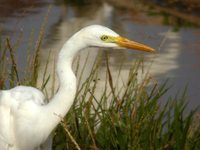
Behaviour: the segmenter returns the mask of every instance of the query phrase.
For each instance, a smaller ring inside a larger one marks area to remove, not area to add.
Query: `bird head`
[[[84,47],[102,47],[118,49],[125,49],[123,48],[130,49],[139,50],[141,51],[152,52],[156,51],[154,49],[146,45],[133,41],[121,36],[115,32],[108,28],[100,25],[92,25],[84,28],[78,32],[75,36],[80,38],[81,38],[80,41],[87,45]],[[78,33],[78,36],[76,36],[77,35]]]

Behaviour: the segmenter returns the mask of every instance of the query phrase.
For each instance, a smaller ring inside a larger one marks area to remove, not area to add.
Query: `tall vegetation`
[[[181,150],[185,149],[192,150],[200,150],[200,119],[195,109],[186,114],[185,110],[187,106],[187,101],[185,98],[185,91],[181,97],[169,98],[167,99],[167,103],[163,103],[163,95],[168,91],[167,82],[161,85],[153,84],[151,79],[147,74],[142,81],[138,82],[138,72],[141,67],[141,60],[136,60],[134,65],[129,71],[129,75],[123,87],[118,87],[113,84],[112,72],[110,70],[108,61],[107,66],[105,87],[100,97],[96,97],[95,93],[97,89],[99,63],[94,64],[93,68],[91,73],[84,83],[80,85],[77,91],[75,102],[66,116],[57,128],[53,133],[53,150],[93,149],[98,150],[116,149],[125,150],[129,149],[138,150],[149,150],[174,149]],[[38,69],[40,64],[39,53],[42,38],[39,38],[34,47],[35,49],[32,54],[28,56],[27,62],[27,66],[20,78],[19,75],[18,63],[16,59],[15,48],[10,42],[8,38],[0,42],[0,89],[7,89],[20,84],[36,86]],[[44,86],[46,85],[47,81],[44,81]]]

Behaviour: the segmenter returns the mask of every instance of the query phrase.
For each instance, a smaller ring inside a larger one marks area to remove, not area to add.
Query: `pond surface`
[[[83,78],[87,77],[91,68],[92,64],[96,59],[95,58],[100,52],[103,56],[108,53],[113,76],[116,74],[119,67],[123,62],[124,65],[122,75],[123,81],[127,76],[128,70],[133,64],[135,59],[144,56],[145,64],[146,68],[157,83],[163,83],[166,79],[170,79],[168,85],[173,87],[169,91],[166,97],[170,95],[174,96],[178,92],[183,91],[186,86],[188,87],[188,91],[189,109],[195,108],[200,102],[200,29],[194,28],[181,28],[178,32],[173,32],[173,27],[162,25],[163,20],[162,16],[151,16],[145,11],[119,9],[119,8],[106,3],[97,3],[78,6],[74,4],[58,2],[56,3],[49,0],[45,0],[41,1],[30,1],[21,5],[19,5],[17,0],[13,5],[13,1],[0,2],[0,8],[5,11],[0,16],[0,26],[3,38],[10,36],[12,43],[15,43],[20,35],[22,44],[17,48],[18,63],[22,65],[20,67],[22,71],[26,61],[28,51],[27,53],[26,49],[32,33],[34,41],[37,39],[42,24],[49,8],[49,4],[51,6],[47,23],[45,25],[45,36],[42,48],[41,57],[43,61],[47,60],[48,52],[50,49],[53,54],[50,59],[50,63],[53,64],[55,57],[65,41],[74,33],[83,27],[92,24],[101,24],[109,27],[124,36],[146,44],[157,49],[157,54],[145,54],[134,51],[126,50],[113,50],[109,51],[103,50],[90,50],[88,64]],[[81,61],[84,61],[88,54],[88,50],[81,52]],[[104,82],[104,75],[100,75],[100,90],[101,88],[101,82]],[[102,63],[101,70],[105,72],[105,63]],[[8,10],[2,8],[9,8]],[[52,68],[48,71],[51,72]]]

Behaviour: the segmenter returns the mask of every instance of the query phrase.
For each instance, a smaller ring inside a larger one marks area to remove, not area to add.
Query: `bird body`
[[[57,69],[56,69],[59,81],[59,89],[57,93],[49,100],[49,103],[45,103],[45,97],[41,91],[35,88],[26,86],[18,86],[12,89],[8,90],[4,90],[0,91],[0,150],[50,150],[51,146],[48,144],[46,144],[52,131],[59,123],[69,110],[74,101],[76,90],[76,78],[72,70],[72,65],[73,59],[77,52],[84,48],[93,46],[98,47],[121,48],[133,48],[150,52],[155,50],[149,47],[139,43],[137,43],[121,37],[116,33],[108,28],[98,25],[93,25],[84,28],[75,34],[65,43],[63,47],[60,51],[58,56]]]
[[[40,110],[40,106],[44,105],[44,95],[38,90],[32,87],[20,86],[19,86],[12,89],[3,91],[0,92],[0,148],[1,150],[8,149],[18,150],[24,149],[23,143],[29,143],[28,147],[31,147],[31,144],[34,144],[32,139],[27,137],[28,136],[33,138],[36,136],[32,135],[37,133],[38,132],[32,130],[41,130],[37,127],[35,127],[39,114]],[[19,144],[21,148],[18,147]],[[24,141],[21,143],[19,142]],[[29,130],[24,130],[27,129]],[[19,139],[21,140],[16,140]]]

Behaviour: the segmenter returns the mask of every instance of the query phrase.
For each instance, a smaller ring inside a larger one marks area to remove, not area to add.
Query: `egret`
[[[59,81],[59,89],[55,95],[51,98],[47,104],[45,102],[45,97],[41,91],[33,87],[25,86],[18,86],[13,88],[9,90],[1,90],[0,93],[0,150],[31,150],[52,149],[44,146],[51,133],[61,120],[61,117],[64,117],[69,110],[74,101],[76,90],[76,78],[74,74],[72,69],[72,65],[73,59],[78,52],[83,49],[87,47],[121,48],[135,49],[148,52],[154,52],[154,49],[145,45],[135,42],[120,36],[120,35],[108,28],[100,25],[92,25],[86,27],[82,29],[76,33],[64,44],[63,48],[59,52],[57,64],[56,69]]]

